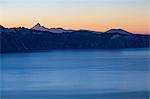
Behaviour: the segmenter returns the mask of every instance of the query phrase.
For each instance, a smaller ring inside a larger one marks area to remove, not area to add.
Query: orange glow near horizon
[[[0,25],[2,25],[9,28],[14,27],[23,27],[30,28],[39,22],[42,25],[49,28],[57,27],[61,27],[65,29],[74,29],[76,30],[81,29],[85,29],[99,31],[103,32],[113,28],[121,28],[133,33],[137,33],[150,34],[150,15],[148,12],[148,0],[70,0],[18,0],[3,0],[1,1],[0,2],[0,12],[2,13],[0,16]]]
[[[110,29],[114,28],[118,28],[118,29],[120,28],[126,30],[130,32],[137,33],[150,34],[149,28],[147,27],[150,27],[150,26],[147,25],[149,24],[138,22],[141,24],[131,23],[127,23],[129,24],[125,23],[123,25],[123,23],[121,24],[117,23],[119,24],[115,23],[113,25],[113,21],[111,24],[104,23],[96,22],[98,23],[94,22],[96,23],[92,22],[82,22],[82,24],[80,20],[80,22],[75,21],[77,22],[73,22],[65,23],[65,20],[63,24],[62,20],[60,23],[58,21],[53,23],[52,21],[47,22],[39,21],[36,22],[30,21],[31,23],[23,21],[13,22],[14,21],[10,22],[4,21],[6,22],[0,22],[2,26],[3,25],[5,27],[11,28],[14,27],[21,27],[30,28],[32,27],[38,22],[42,25],[49,28],[60,27],[64,28],[65,29],[76,29],[74,30],[82,29],[93,30],[97,31],[104,32]]]

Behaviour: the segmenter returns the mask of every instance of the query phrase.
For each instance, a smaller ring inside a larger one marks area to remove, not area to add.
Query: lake
[[[108,50],[97,50],[99,49],[91,50],[92,49],[84,50],[86,49],[80,50],[75,49],[69,50],[53,50],[45,52],[18,53],[10,53],[0,54],[1,70],[0,82],[1,98],[4,99],[149,99],[149,92],[150,94],[149,86],[150,78],[149,73],[150,69],[149,62],[150,49],[144,48],[139,49],[130,49]]]

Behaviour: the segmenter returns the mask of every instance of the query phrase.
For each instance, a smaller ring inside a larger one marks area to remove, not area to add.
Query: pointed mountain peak
[[[34,26],[41,26],[40,23],[38,23]]]
[[[40,23],[38,23],[30,29],[34,30],[45,31],[49,31],[49,29],[44,27],[43,25],[42,27]]]
[[[40,23],[38,23],[31,28],[37,28],[42,27]]]
[[[30,29],[32,29],[32,30],[45,31],[51,32],[54,33],[58,33],[69,32],[73,32],[70,30],[66,30],[62,28],[48,28],[43,26],[39,23],[38,23]]]

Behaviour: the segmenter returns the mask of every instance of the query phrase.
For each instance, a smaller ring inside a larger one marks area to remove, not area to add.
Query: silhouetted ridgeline
[[[114,48],[112,49],[125,48],[139,48],[150,47],[149,40],[150,42],[150,35],[144,35],[132,34],[126,31],[119,29],[112,29],[104,33],[90,31],[82,30],[74,31],[66,33],[54,33],[43,31],[39,31],[30,29],[22,28],[15,28],[7,29],[9,28],[0,27],[0,36],[1,44],[0,51],[3,52],[18,52],[29,51],[40,50],[59,49],[71,49],[92,48],[109,49]]]

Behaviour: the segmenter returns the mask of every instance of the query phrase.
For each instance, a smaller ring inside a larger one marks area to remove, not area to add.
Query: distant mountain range
[[[0,37],[1,43],[0,52],[21,52],[32,51],[41,50],[60,49],[111,49],[130,48],[143,48],[150,47],[150,35],[134,34],[131,33],[127,31],[120,29],[111,29],[105,32],[99,32],[87,30],[66,30],[62,28],[47,28],[43,26],[42,27],[39,23],[30,29],[25,28],[21,27],[17,28],[6,28],[0,25]]]

